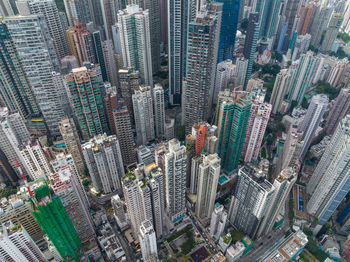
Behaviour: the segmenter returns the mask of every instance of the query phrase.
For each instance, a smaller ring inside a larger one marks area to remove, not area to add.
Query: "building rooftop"
[[[291,261],[305,246],[308,242],[307,236],[301,231],[297,231],[285,240],[278,248],[274,250],[263,259],[262,261],[267,262],[284,262]]]

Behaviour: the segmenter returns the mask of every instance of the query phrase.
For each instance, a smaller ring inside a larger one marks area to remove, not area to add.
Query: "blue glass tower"
[[[221,24],[220,38],[218,54],[218,63],[227,59],[232,59],[232,54],[233,56],[236,35],[239,15],[240,0],[217,0],[217,2],[223,3],[222,21]]]

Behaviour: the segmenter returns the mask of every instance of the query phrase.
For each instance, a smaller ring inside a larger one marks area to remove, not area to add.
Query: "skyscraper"
[[[322,36],[327,27],[329,21],[333,11],[333,8],[330,6],[326,6],[320,5],[316,8],[312,24],[309,31],[310,31],[311,37],[311,44],[316,47],[320,47],[321,41]]]
[[[189,23],[188,32],[188,41],[186,63],[186,76],[183,91],[183,122],[186,128],[186,131],[189,132],[193,124],[206,121],[209,116],[211,109],[214,90],[217,54],[218,40],[217,16],[204,11],[199,13],[194,20]]]
[[[233,78],[236,72],[237,68],[232,62],[232,60],[226,60],[217,64],[215,87],[213,98],[213,103],[217,105],[218,96],[219,92],[224,90],[227,89],[230,82],[233,81]]]
[[[210,226],[210,230],[209,232],[212,237],[214,236],[217,238],[219,238],[222,234],[225,228],[226,224],[227,217],[227,213],[223,205],[217,203],[212,213],[211,218]]]
[[[107,40],[102,42],[102,46],[104,59],[105,63],[107,76],[108,80],[113,86],[117,86],[119,85],[118,72],[118,65],[115,53],[114,54],[113,44],[112,40]]]
[[[124,67],[133,67],[140,72],[141,83],[146,85],[153,86],[153,81],[152,60],[150,32],[149,17],[149,10],[142,11],[138,5],[128,5],[126,9],[118,11],[118,31],[121,47],[120,45]]]
[[[9,16],[13,16],[14,15],[14,11],[11,5],[10,0],[6,0],[2,1],[2,2],[0,6],[0,15],[3,17]]]
[[[260,148],[263,140],[266,128],[270,117],[271,109],[271,104],[265,103],[256,99],[252,104],[245,137],[242,150],[242,157],[244,156],[244,162],[250,162],[253,160],[257,160],[260,152]]]
[[[293,169],[293,167],[289,167],[284,169],[283,169],[275,180],[273,184],[275,189],[271,204],[265,215],[264,219],[259,229],[258,235],[262,235],[270,233],[278,216],[284,207],[292,189],[297,179],[297,173]]]
[[[327,108],[328,104],[328,98],[325,94],[320,94],[312,97],[311,101],[306,114],[304,117],[303,121],[300,126],[300,131],[304,132],[303,136],[304,144],[302,149],[300,153],[300,159],[303,160],[306,154],[315,135],[317,129],[319,125],[323,118],[323,116]]]
[[[11,174],[9,178],[12,183],[15,183],[20,176],[17,168],[16,161],[17,160],[25,175],[29,175],[28,171],[23,163],[18,150],[17,149],[20,144],[29,140],[30,136],[24,122],[19,113],[11,113],[5,108],[0,108],[0,137],[1,135],[0,144],[0,149],[4,155],[1,159],[1,163],[8,162],[11,166],[13,170],[18,175]]]
[[[238,170],[238,179],[235,191],[231,201],[228,218],[229,222],[238,229],[251,237],[255,237],[258,231],[259,226],[263,219],[266,212],[269,208],[275,192],[274,186],[266,180],[265,175],[261,170],[257,170],[249,166],[244,166]],[[255,197],[248,197],[246,196],[254,196]]]
[[[260,38],[264,38],[268,40],[268,42],[269,42],[273,43],[276,37],[278,27],[280,19],[281,11],[282,3],[281,5],[282,0],[265,0],[267,1],[262,1],[263,3],[262,10],[260,10]]]
[[[153,228],[152,224],[149,220],[145,220],[141,224],[138,237],[139,237],[143,260],[146,261],[156,261],[158,256],[157,247],[157,243],[154,229]]]
[[[78,259],[81,246],[81,242],[72,222],[69,217],[59,197],[57,197],[49,187],[44,179],[40,179],[29,184],[30,191],[32,192],[31,199],[35,208],[33,212],[34,216],[57,250],[60,256],[65,259]]]
[[[161,21],[160,4],[160,0],[146,0],[144,1],[140,1],[138,2],[143,2],[143,6],[141,6],[144,10],[148,10],[149,12],[149,19],[150,41],[151,47],[152,63],[152,72],[156,73],[157,72],[159,71],[160,63],[160,49],[161,31],[160,26],[161,28]]]
[[[282,103],[285,97],[289,90],[291,78],[291,74],[289,73],[288,69],[283,69],[277,74],[272,93],[270,100],[270,104],[272,104],[272,114],[276,114],[280,112]]]
[[[73,224],[74,227],[79,236],[79,238],[82,243],[87,243],[94,240],[95,236],[94,226],[89,211],[85,205],[85,200],[86,196],[84,190],[81,186],[81,183],[79,177],[75,175],[72,168],[68,166],[64,167],[66,168],[61,168],[59,171],[49,175],[50,186],[54,192],[61,200],[64,208]]]
[[[173,139],[168,142],[169,150],[165,155],[165,165],[164,169],[165,175],[165,182],[166,200],[165,198],[169,219],[174,222],[174,223],[183,218],[186,210],[185,204],[186,202],[185,194],[186,188],[186,150],[185,146],[181,146],[179,141],[177,139]]]
[[[134,139],[131,125],[130,116],[128,109],[126,107],[121,107],[121,108],[114,111],[114,119],[116,130],[116,134],[119,140],[123,162],[125,166],[132,164],[136,162],[136,153],[134,147]]]
[[[198,176],[198,182],[196,212],[197,217],[201,219],[204,223],[208,222],[211,217],[213,210],[214,210],[216,194],[217,190],[217,186],[220,174],[220,158],[215,154],[211,154],[203,157],[203,162],[199,165]]]
[[[2,84],[0,90],[0,99],[5,106],[11,111],[17,111],[25,118],[35,117],[40,115],[40,110],[35,99],[34,94],[27,76],[24,70],[18,53],[7,26],[4,22],[0,22],[0,73],[2,77]]]
[[[5,20],[15,45],[24,69],[30,83],[39,106],[51,135],[55,136],[59,136],[58,123],[64,113],[60,105],[58,91],[54,88],[52,71],[58,70],[59,64],[44,16],[40,15],[32,15],[28,16],[21,16],[7,17]]]
[[[134,90],[134,94],[132,95],[133,107],[134,111],[135,125],[137,137],[137,144],[141,145],[146,143],[155,139],[154,121],[153,106],[153,101],[151,89],[149,86],[140,86],[138,89]]]
[[[83,66],[84,61],[85,62],[96,63],[95,51],[94,50],[95,45],[94,44],[94,40],[91,34],[85,27],[82,23],[77,23],[74,27],[70,27],[66,32],[70,50],[71,54],[76,57],[77,61],[78,61],[80,66]]]
[[[236,36],[239,16],[240,0],[218,0],[218,2],[223,3],[222,14],[222,19],[220,31],[220,39],[218,53],[218,62],[228,59],[232,59],[232,55],[233,55]]]
[[[33,181],[41,177],[45,177],[51,173],[51,169],[39,142],[40,141],[34,140],[30,141],[27,141],[18,146],[18,150],[19,150],[23,165],[25,166],[26,170],[28,170],[29,174]]]
[[[302,55],[299,61],[296,72],[293,76],[291,80],[291,85],[288,97],[289,101],[297,101],[300,106],[304,97],[305,93],[308,89],[314,76],[315,71],[319,62],[319,57],[315,56],[312,51],[308,51],[307,53]]]
[[[323,40],[321,46],[321,50],[326,52],[332,50],[332,47],[335,40],[337,38],[338,32],[342,23],[343,19],[343,15],[340,13],[333,13],[329,21]]]
[[[160,84],[156,84],[154,88],[153,89],[153,97],[154,107],[155,127],[156,137],[161,138],[163,138],[165,134],[165,111],[164,96],[164,92],[163,88]]]
[[[71,73],[66,75],[65,77],[73,102],[74,111],[78,121],[82,134],[84,140],[88,140],[89,138],[107,131],[108,127],[103,102],[103,98],[102,94],[103,90],[103,83],[98,80],[96,69],[89,69],[84,67],[72,69]]]
[[[64,0],[65,11],[66,11],[68,21],[70,26],[74,26],[75,24],[80,22],[85,24],[93,20],[91,12],[92,10],[91,4],[88,1],[84,0],[79,0],[75,1],[69,0]]]
[[[187,38],[188,16],[189,9],[188,11],[189,0],[169,0],[168,3],[168,37],[169,77],[169,98],[170,104],[175,105],[181,104],[182,92],[182,81],[185,74],[186,52]]]
[[[246,87],[251,75],[253,63],[259,37],[259,31],[260,27],[259,20],[259,14],[260,13],[256,12],[255,13],[251,13],[249,16],[249,21],[248,25],[247,34],[245,41],[243,53],[245,58],[248,59],[248,63],[246,73],[243,84],[245,89]]]
[[[27,15],[31,14],[42,15],[45,17],[46,23],[56,51],[57,56],[59,60],[68,55],[69,55],[69,49],[66,36],[65,31],[61,22],[58,9],[54,0],[21,0],[17,1],[17,5],[20,4],[22,8],[19,8],[20,15]]]
[[[121,152],[119,145],[119,141],[115,135],[109,136],[104,134],[96,136],[86,143],[82,145],[82,149],[85,160],[94,186],[97,191],[102,191],[107,194],[115,191],[121,188],[121,179],[124,174],[124,170]]]
[[[76,166],[78,170],[80,175],[82,175],[85,170],[85,163],[84,163],[80,140],[77,131],[75,124],[73,120],[65,117],[61,121],[59,125],[60,132],[63,139],[68,152],[72,155],[75,165]]]
[[[0,260],[5,261],[40,262],[46,262],[47,260],[33,240],[30,237],[26,231],[22,226],[15,227],[11,221],[7,221],[1,225],[0,230]]]
[[[249,60],[244,58],[245,57],[241,57],[236,59],[236,83],[235,81],[236,86],[244,86],[246,80],[248,67],[249,63]]]
[[[132,95],[134,92],[134,90],[138,88],[140,83],[140,76],[139,71],[134,70],[132,67],[128,67],[130,68],[124,68],[119,70],[119,87],[118,91],[121,95],[128,110],[130,115],[131,124],[134,125],[133,105],[132,104]]]
[[[342,89],[341,89],[339,94],[328,115],[325,126],[325,131],[326,131],[328,135],[332,135],[337,127],[339,122],[345,117],[345,115],[350,113],[350,88],[344,88]]]
[[[332,137],[330,142],[325,151],[312,176],[307,186],[307,192],[312,195],[307,205],[307,209],[310,214],[318,218],[318,223],[324,225],[332,215],[335,210],[339,205],[349,191],[350,187],[349,165],[350,163],[350,117],[348,114],[339,124]]]
[[[109,129],[111,132],[111,133],[115,135],[116,133],[115,119],[114,118],[113,112],[118,109],[118,97],[117,92],[111,89],[109,89],[104,99],[106,111],[108,122]]]
[[[146,173],[143,166],[137,166],[139,167],[132,172],[128,172],[122,179],[123,191],[127,208],[128,217],[130,219],[133,231],[137,234],[144,220],[148,220],[151,222],[156,233],[157,238],[161,238],[163,231],[163,209],[164,207],[163,174],[160,168],[155,168]]]
[[[106,64],[104,55],[103,44],[101,34],[101,32],[97,30],[98,31],[95,31],[91,30],[91,34],[93,42],[93,53],[95,57],[95,62],[91,62],[99,64],[101,71],[102,78],[104,82],[108,81],[108,78]]]
[[[218,135],[219,141],[218,150],[218,154],[221,159],[222,168],[228,172],[230,172],[237,168],[242,149],[249,117],[250,112],[251,104],[249,97],[237,97],[228,102],[224,102],[221,104],[218,123]]]

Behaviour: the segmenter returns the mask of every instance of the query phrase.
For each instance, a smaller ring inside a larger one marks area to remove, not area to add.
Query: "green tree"
[[[91,181],[90,179],[86,178],[83,180],[82,179],[82,183],[84,187],[88,187],[90,185]]]
[[[17,189],[15,188],[5,187],[7,188],[0,189],[0,198],[9,197],[9,196],[17,193]]]

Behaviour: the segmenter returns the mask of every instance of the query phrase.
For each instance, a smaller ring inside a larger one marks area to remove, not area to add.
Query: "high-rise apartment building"
[[[0,6],[0,15],[3,17],[9,16],[13,16],[14,15],[14,11],[12,6],[11,5],[10,0],[6,0],[2,1],[2,2]]]
[[[152,223],[148,220],[144,220],[146,221],[143,221],[140,227],[138,236],[140,243],[143,261],[156,261],[158,256],[157,248],[157,244],[155,232],[153,228]]]
[[[59,11],[54,0],[20,0],[15,3],[20,6],[19,11],[20,15],[28,15],[32,14],[39,15],[43,15],[45,18],[49,33],[53,41],[53,44],[55,48],[57,56],[59,60],[68,55],[69,55],[69,49],[65,32],[59,15]]]
[[[270,104],[272,105],[272,114],[276,114],[280,112],[282,103],[285,97],[289,90],[291,78],[291,74],[289,73],[288,69],[283,69],[277,74],[272,93],[270,100]]]
[[[122,56],[124,67],[133,67],[140,72],[141,83],[146,85],[153,86],[152,56],[151,49],[150,23],[149,18],[149,10],[141,10],[138,5],[131,4],[124,10],[118,10],[118,31]]]
[[[34,207],[33,214],[40,225],[57,250],[60,256],[65,259],[78,259],[81,247],[81,243],[79,236],[63,205],[59,197],[52,192],[44,179],[40,179],[28,184],[31,192],[31,197]]]
[[[139,88],[134,90],[134,92],[132,96],[134,115],[136,132],[137,136],[137,144],[143,145],[155,139],[154,121],[153,106],[153,101],[151,87],[149,86],[139,86]]]
[[[156,233],[157,238],[161,238],[163,231],[163,215],[164,207],[163,174],[160,168],[154,168],[150,173],[146,174],[143,167],[139,167],[133,171],[135,172],[130,172],[125,175],[122,180],[123,188],[123,192],[127,208],[128,217],[131,223],[133,231],[138,234],[140,227],[145,220],[149,220],[151,222]]]
[[[97,191],[102,191],[106,193],[110,193],[117,190],[121,188],[121,179],[124,174],[124,170],[122,157],[118,139],[115,135],[109,136],[104,134],[96,136],[86,143],[82,145],[82,149],[85,160],[94,186]]]
[[[7,17],[5,20],[12,38],[15,45],[24,70],[30,83],[39,106],[51,135],[55,136],[59,136],[58,123],[64,113],[60,106],[60,102],[58,92],[54,87],[52,71],[59,71],[59,64],[54,47],[44,16],[40,15],[30,15],[28,16],[19,16]]]
[[[106,111],[108,122],[109,129],[111,132],[111,133],[115,135],[116,134],[116,130],[113,112],[118,109],[118,104],[119,104],[117,92],[111,89],[109,89],[104,99]]]
[[[237,168],[239,159],[240,158],[244,140],[250,112],[251,104],[250,98],[247,96],[245,97],[239,97],[233,98],[228,102],[225,101],[221,104],[220,109],[218,124],[218,136],[219,140],[218,145],[218,154],[221,159],[222,168],[228,172],[230,172]]]
[[[95,236],[94,226],[89,212],[85,205],[86,195],[80,181],[79,177],[75,175],[73,169],[69,166],[64,167],[66,168],[61,168],[59,171],[52,174],[47,177],[50,182],[50,187],[54,191],[55,195],[59,197],[65,210],[73,224],[74,227],[79,236],[81,243],[87,243],[94,240]]]
[[[247,72],[248,68],[249,60],[244,58],[245,57],[241,57],[236,59],[236,69],[237,67],[236,73],[236,77],[235,86],[244,86],[245,80],[247,76]]]
[[[316,47],[320,47],[321,41],[322,36],[327,28],[327,26],[333,11],[333,8],[330,6],[319,5],[316,9],[314,15],[313,21],[309,31],[311,35],[311,44]]]
[[[111,203],[114,210],[114,217],[115,217],[118,224],[122,225],[126,225],[127,221],[127,217],[126,217],[124,208],[124,204],[121,200],[118,194],[115,194],[111,199]]]
[[[85,27],[82,23],[77,23],[74,27],[70,27],[66,32],[67,37],[70,50],[70,53],[75,56],[80,66],[83,66],[84,62],[96,63],[97,62],[95,54],[94,44],[94,40],[91,34]]]
[[[68,152],[72,155],[75,165],[77,168],[80,175],[82,175],[85,170],[85,163],[84,163],[80,140],[77,131],[75,124],[73,120],[73,119],[68,118],[64,117],[61,121],[59,125],[60,132],[63,139]]]
[[[128,110],[125,106],[113,112],[116,130],[116,136],[118,137],[122,156],[124,165],[126,166],[132,164],[136,162],[136,153],[134,147],[134,138],[131,125],[130,114]]]
[[[2,224],[10,220],[14,225],[19,227],[22,226],[33,241],[38,242],[43,241],[44,233],[35,218],[32,212],[33,210],[32,202],[28,198],[25,192],[24,194],[19,194],[13,195],[8,197],[8,203],[2,206],[0,210],[0,223]]]
[[[232,62],[232,60],[228,59],[217,64],[216,77],[215,84],[215,88],[213,96],[213,103],[217,105],[218,96],[219,92],[224,90],[228,88],[228,86],[232,81],[233,83],[233,77],[235,76],[237,68]]]
[[[330,142],[325,151],[312,176],[307,186],[307,193],[312,195],[307,205],[307,209],[310,214],[318,218],[318,223],[324,225],[328,220],[350,190],[350,178],[349,174],[350,154],[350,117],[348,114],[339,124],[332,137]]]
[[[235,191],[231,201],[228,218],[229,222],[238,229],[251,237],[255,237],[258,231],[259,226],[270,206],[275,192],[274,186],[266,180],[266,175],[261,170],[257,170],[249,166],[244,166],[238,170],[238,179]],[[248,196],[255,196],[253,197],[246,197]]]
[[[282,210],[286,206],[286,202],[295,183],[297,179],[297,173],[293,169],[293,167],[289,167],[282,170],[278,176],[274,181],[273,186],[275,189],[271,204],[265,215],[264,219],[259,227],[258,235],[263,235],[267,234],[271,232],[276,221]]]
[[[29,175],[34,181],[38,178],[47,176],[51,173],[51,169],[43,151],[43,150],[38,140],[30,140],[32,141],[27,141],[18,146],[18,148],[21,158],[22,162],[26,169],[29,173]]]
[[[119,85],[118,72],[118,64],[115,53],[114,54],[113,44],[112,40],[107,40],[102,42],[102,46],[103,54],[106,70],[107,77],[109,82],[114,86],[118,86]]]
[[[300,106],[305,94],[309,87],[316,71],[317,66],[319,62],[319,57],[315,56],[312,51],[308,51],[307,53],[302,55],[299,61],[296,72],[293,76],[291,80],[289,93],[288,98],[291,101],[297,101]]]
[[[65,79],[67,83],[72,100],[75,114],[77,118],[82,134],[83,139],[87,140],[91,137],[107,132],[108,126],[104,108],[102,92],[103,92],[103,83],[98,78],[96,70],[84,67],[72,69],[72,73],[66,75]]]
[[[10,261],[33,262],[46,262],[47,260],[39,248],[30,237],[26,231],[22,226],[15,226],[11,221],[7,221],[1,225],[0,230],[0,259],[3,261]]]
[[[181,146],[179,141],[177,139],[173,139],[168,142],[169,151],[165,155],[165,164],[164,168],[165,178],[165,192],[166,197],[165,199],[169,218],[175,223],[177,221],[183,218],[186,210],[186,205],[185,207],[186,200],[185,196],[186,186],[186,158],[187,158],[185,146]]]
[[[214,237],[214,236],[218,239],[222,234],[224,231],[226,225],[227,217],[227,213],[223,205],[219,204],[216,204],[211,216],[210,228],[209,232],[212,237]]]
[[[182,82],[185,75],[186,57],[187,35],[187,31],[189,16],[189,0],[169,0],[167,4],[168,4],[168,12],[167,16],[168,20],[167,22],[168,26],[168,36],[169,78],[169,98],[170,104],[175,105],[180,105],[182,98]]]
[[[259,37],[259,31],[260,27],[259,20],[259,14],[258,12],[254,12],[249,15],[249,21],[248,25],[247,34],[245,41],[243,53],[245,58],[249,60],[248,61],[245,77],[243,83],[238,83],[238,85],[243,84],[246,89],[246,87],[248,82],[251,76],[251,75],[254,59],[255,54]]]
[[[95,31],[91,29],[90,30],[91,35],[93,42],[93,53],[95,57],[95,62],[91,62],[91,63],[95,63],[99,65],[101,72],[102,79],[104,82],[108,81],[108,77],[107,72],[105,59],[104,55],[103,44],[101,33],[99,30]]]
[[[130,116],[131,124],[134,125],[133,105],[132,102],[132,95],[134,92],[134,90],[138,88],[140,84],[140,76],[139,71],[135,70],[131,67],[128,68],[120,69],[118,73],[119,73],[119,86],[118,93],[120,93],[129,112]]]
[[[2,84],[0,90],[0,99],[5,106],[11,111],[17,111],[25,118],[35,117],[40,115],[40,110],[35,99],[34,93],[24,69],[18,53],[7,26],[4,22],[0,22],[0,53],[1,57],[0,66],[0,73],[2,77]]]
[[[153,89],[153,95],[154,111],[154,115],[155,121],[154,119],[156,137],[161,138],[163,138],[165,134],[165,110],[164,95],[164,91],[163,87],[159,84],[155,84],[155,86]]]
[[[325,32],[325,33],[321,46],[321,50],[326,52],[332,50],[333,44],[335,40],[336,39],[341,25],[343,20],[343,14],[341,13],[336,13],[334,12],[331,16]]]
[[[328,135],[332,135],[336,129],[339,123],[345,116],[346,115],[350,113],[350,88],[344,88],[342,89],[341,89],[339,94],[328,115],[325,126],[325,131],[326,131]]]
[[[268,0],[266,1],[262,1],[263,3],[262,9],[258,12],[262,15],[260,15],[260,37],[272,42],[274,41],[276,37],[281,14],[281,6],[283,9],[283,7],[280,0]]]
[[[150,41],[151,47],[152,63],[152,71],[155,73],[159,71],[160,65],[160,51],[161,29],[160,30],[161,25],[160,0],[147,0],[145,1],[139,1],[139,3],[143,3],[144,4],[140,6],[145,10],[149,10],[149,19]]]
[[[270,117],[271,109],[272,108],[271,104],[265,103],[263,101],[256,99],[252,104],[249,118],[246,130],[246,133],[242,149],[242,156],[245,162],[250,162],[253,160],[257,160],[260,152],[260,148],[262,143],[266,128]]]
[[[304,144],[302,149],[300,153],[300,159],[303,160],[307,152],[316,133],[318,127],[323,118],[323,116],[327,108],[328,104],[328,98],[325,94],[320,94],[312,97],[311,101],[306,114],[304,117],[303,121],[300,126],[299,130],[303,132],[303,138]]]
[[[202,12],[198,13],[195,19],[189,23],[188,30],[188,40],[186,60],[186,77],[183,85],[183,122],[188,133],[191,129],[192,125],[206,120],[209,116],[211,109],[213,97],[215,78],[218,42],[219,41],[218,34],[219,27],[217,29],[218,20],[217,16],[209,14],[206,10]]]
[[[91,4],[93,4],[85,0],[76,0],[78,1],[65,0],[64,3],[65,9],[67,16],[68,21],[70,26],[74,26],[76,24],[80,22],[85,24],[91,21],[92,21],[92,15],[91,13],[92,9]]]
[[[298,131],[298,126],[296,125],[292,125],[289,129],[283,147],[283,149],[278,159],[276,166],[275,172],[276,176],[280,174],[278,173],[289,166],[294,166],[298,164],[299,160],[300,150],[302,149],[303,145],[301,141],[303,133],[302,131]]]
[[[215,154],[211,154],[203,157],[203,162],[199,165],[198,176],[198,180],[197,199],[196,208],[195,212],[198,218],[205,223],[209,221],[215,206],[215,201],[217,189],[218,182],[220,174],[220,158]]]
[[[219,3],[223,3],[222,12],[222,17],[221,28],[217,28],[220,30],[220,39],[218,53],[218,63],[227,59],[232,59],[235,43],[238,24],[238,21],[240,9],[240,1],[236,0],[218,0]]]
[[[1,159],[2,165],[7,161],[12,168],[15,173],[14,175],[9,169],[7,173],[8,178],[12,183],[16,183],[17,179],[21,177],[17,169],[16,159],[25,175],[28,175],[28,171],[25,167],[23,163],[18,150],[17,149],[19,145],[29,140],[30,136],[28,131],[22,118],[19,113],[10,113],[7,108],[0,108],[0,137],[1,135],[0,144],[0,149],[4,155]]]

